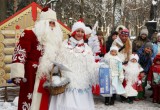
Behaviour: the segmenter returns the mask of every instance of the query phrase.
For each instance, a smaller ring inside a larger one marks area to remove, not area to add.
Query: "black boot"
[[[110,105],[114,105],[115,100],[116,96],[116,94],[112,94],[114,95],[112,96],[110,101]]]
[[[135,97],[128,97],[128,102],[129,104],[133,104],[133,98]]]
[[[109,100],[110,98],[109,97],[105,97],[105,105],[109,105]]]
[[[126,102],[126,98],[124,96],[120,96],[121,100],[122,103]]]

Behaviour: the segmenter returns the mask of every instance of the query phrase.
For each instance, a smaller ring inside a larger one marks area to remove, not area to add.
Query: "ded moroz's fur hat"
[[[56,12],[51,9],[47,7],[43,8],[40,14],[40,16],[39,20],[50,20],[57,21]]]

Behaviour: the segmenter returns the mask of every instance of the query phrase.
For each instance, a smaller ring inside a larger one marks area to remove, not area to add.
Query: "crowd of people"
[[[109,87],[112,94],[105,97],[105,105],[114,105],[114,101],[116,100],[116,94],[120,96],[122,103],[127,102],[131,104],[135,101],[146,99],[145,92],[145,88],[148,82],[153,91],[152,97],[154,103],[160,103],[160,54],[159,56],[160,48],[160,33],[156,34],[156,39],[153,43],[148,37],[148,29],[142,29],[139,36],[132,42],[130,39],[130,34],[128,29],[120,26],[117,31],[114,32],[109,36],[106,42],[104,38],[104,33],[100,30],[94,33],[91,26],[87,25],[80,21],[75,22],[72,27],[70,36],[63,41],[63,34],[57,21],[56,12],[48,8],[43,8],[39,19],[32,30],[25,30],[22,34],[13,54],[13,62],[11,68],[11,76],[13,83],[20,86],[18,110],[95,110],[94,105],[93,94],[100,95],[101,91],[101,88],[99,84],[99,68],[103,65],[107,65],[110,70],[110,75],[109,79],[111,82]],[[50,71],[58,64],[65,66],[68,70],[62,69],[60,70],[63,77],[69,78],[70,82],[65,89],[65,92],[57,95],[51,96],[50,94],[44,85],[46,81],[50,78]]]

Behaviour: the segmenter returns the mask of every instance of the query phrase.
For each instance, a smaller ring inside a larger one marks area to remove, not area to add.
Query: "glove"
[[[27,82],[27,79],[26,78],[16,77],[17,78],[13,78],[12,81],[13,83],[19,86],[20,84],[20,83],[24,82],[23,83]]]

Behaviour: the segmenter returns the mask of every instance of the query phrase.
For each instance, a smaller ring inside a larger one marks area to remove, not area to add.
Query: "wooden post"
[[[6,101],[7,103],[8,99],[8,95],[7,90],[7,86],[5,86],[4,90],[5,94],[4,101]]]

